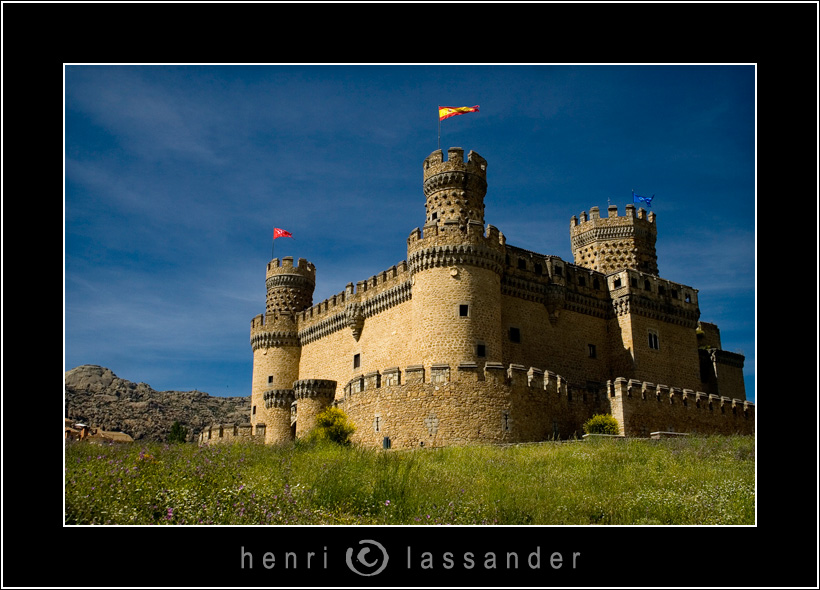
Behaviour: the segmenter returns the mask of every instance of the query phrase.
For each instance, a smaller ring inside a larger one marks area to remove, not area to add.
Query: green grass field
[[[323,444],[296,444],[284,447],[252,445],[214,446],[143,444],[101,446],[79,442],[65,443],[65,524],[320,524],[483,525],[558,524],[562,525],[609,524],[751,525],[755,523],[755,437],[710,436],[658,440],[596,440],[501,447],[482,446],[390,451]]]

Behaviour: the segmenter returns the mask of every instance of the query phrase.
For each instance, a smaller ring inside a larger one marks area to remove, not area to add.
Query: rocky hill
[[[200,431],[211,423],[247,423],[250,415],[250,397],[220,397],[197,391],[156,391],[144,383],[135,383],[118,378],[110,369],[94,365],[84,365],[65,372],[65,392],[66,416],[77,422],[89,423],[105,431],[120,431],[130,435],[134,440],[165,441],[174,421],[179,421],[188,431],[188,440],[195,440]]]

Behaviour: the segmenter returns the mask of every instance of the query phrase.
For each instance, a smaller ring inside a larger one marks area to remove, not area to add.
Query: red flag
[[[293,237],[291,233],[283,229],[278,228],[274,228],[273,238],[274,240],[280,237]]]

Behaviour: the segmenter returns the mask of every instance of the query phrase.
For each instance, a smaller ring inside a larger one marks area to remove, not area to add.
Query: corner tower
[[[655,247],[657,235],[657,229],[654,213],[647,213],[642,207],[636,211],[634,204],[627,204],[625,216],[619,218],[616,204],[609,206],[607,218],[601,218],[598,206],[590,208],[588,217],[585,211],[581,213],[580,220],[574,216],[571,219],[570,230],[571,244],[575,264],[579,266],[607,274],[627,268],[658,276],[657,256]]]
[[[297,329],[296,314],[311,306],[315,282],[315,267],[303,258],[294,266],[292,257],[284,257],[281,261],[275,258],[268,263],[266,274],[266,313],[255,317],[251,324],[251,344],[253,351],[253,368],[250,421],[258,434],[264,428],[266,444],[292,440],[294,434],[291,425],[291,405],[295,398],[293,387],[299,376],[299,365],[301,354],[301,346]]]
[[[437,150],[425,159],[423,165],[423,189],[426,200],[426,223],[422,230],[416,228],[408,238],[408,266],[411,272],[412,298],[413,350],[418,363],[423,365],[426,371],[440,371],[446,366],[453,370],[460,364],[501,360],[501,297],[500,284],[504,261],[504,238],[497,229],[489,225],[484,229],[484,199],[487,188],[486,174],[487,161],[471,150],[465,162],[462,148],[449,148],[447,161],[443,161],[442,150]]]

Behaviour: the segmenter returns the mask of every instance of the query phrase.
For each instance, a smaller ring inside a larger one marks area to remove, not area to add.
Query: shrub
[[[172,426],[169,434],[167,440],[168,443],[182,443],[186,442],[187,438],[187,429],[182,426],[179,421],[175,421]]]
[[[329,407],[317,415],[317,425],[311,432],[307,438],[312,441],[317,440],[329,441],[341,445],[349,445],[351,437],[356,429],[344,411],[335,407]]]
[[[596,414],[586,422],[583,425],[584,432],[588,434],[606,434],[619,435],[619,425],[617,419],[610,414]]]

